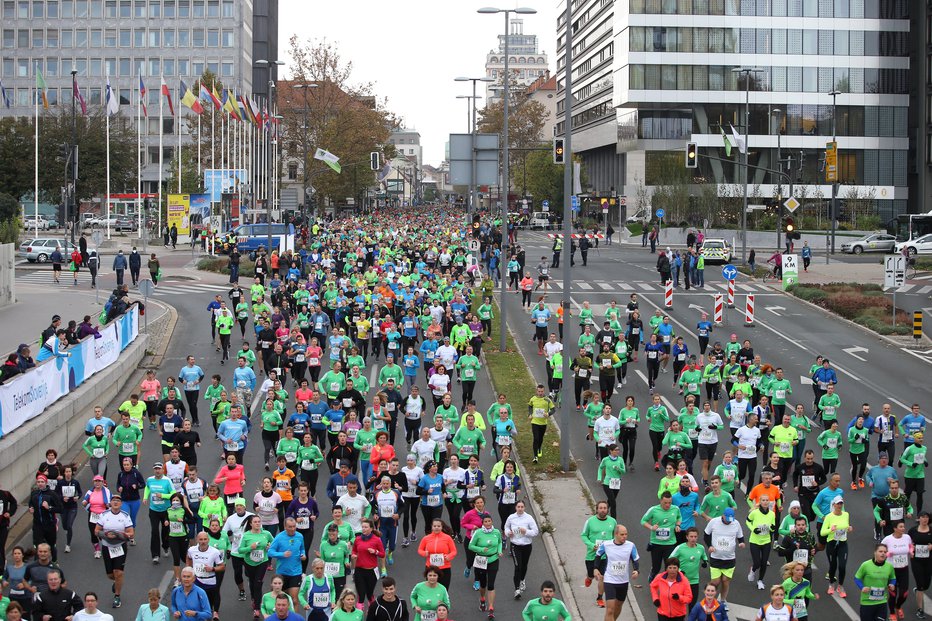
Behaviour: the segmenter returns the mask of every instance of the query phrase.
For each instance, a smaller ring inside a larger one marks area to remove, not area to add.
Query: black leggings
[[[420,433],[421,419],[411,419],[406,417],[404,420],[405,426],[405,438],[408,445],[413,444],[418,438]]]
[[[513,582],[515,590],[519,588],[521,582],[525,580],[532,551],[532,544],[520,545],[516,545],[512,543],[510,547],[512,559],[514,563],[515,567]]]
[[[647,369],[648,385],[650,389],[654,388],[656,379],[659,375],[660,363],[658,359],[647,359]]]
[[[515,504],[506,503],[498,502],[498,511],[502,527],[503,529],[505,523],[510,516],[515,513]]]
[[[461,515],[463,506],[462,502],[452,502],[446,499],[445,503],[449,517],[451,528],[455,536],[460,534],[461,526]]]
[[[476,383],[476,381],[462,381],[462,396],[464,408],[468,401],[473,399],[473,395]]]
[[[410,534],[416,534],[418,514],[418,497],[405,497],[402,507],[403,527],[402,525],[404,539]]]
[[[669,545],[664,545],[650,544],[651,562],[651,571],[649,580],[653,580],[653,577],[663,570],[663,564],[675,548],[677,544]]]
[[[189,546],[189,541],[186,535],[184,536],[169,536],[169,548],[172,554],[173,566],[178,567],[182,566],[185,562],[186,557]]]
[[[200,390],[184,390],[186,400],[188,407],[188,412],[194,424],[199,424],[198,409],[198,401],[200,394]],[[229,339],[229,335],[227,335],[227,339]]]
[[[750,552],[752,560],[752,569],[756,571],[758,580],[763,581],[766,573],[769,556],[771,548],[771,543],[763,544],[750,544]]]
[[[896,584],[895,585],[895,594],[888,599],[889,610],[891,615],[895,614],[897,610],[902,608],[908,597],[909,591],[909,567],[895,569]]]
[[[613,519],[617,519],[617,497],[620,490],[610,489],[608,485],[603,484],[603,489],[606,495],[606,500],[609,507],[609,514]]]
[[[530,307],[531,302],[532,290],[522,290],[522,306]]]
[[[379,574],[376,568],[361,568],[357,567],[354,572],[353,577],[359,603],[370,602],[373,598]]]
[[[575,403],[577,408],[581,407],[582,399],[582,393],[590,389],[590,382],[589,378],[581,379],[577,377],[574,381],[574,387]]]
[[[867,463],[867,451],[857,454],[853,453],[849,453],[850,457],[851,465],[850,469],[852,481],[856,482],[864,476]]]
[[[434,519],[441,519],[443,507],[442,506],[432,507],[425,505],[421,505],[421,512],[424,519],[424,535],[430,534]]]
[[[623,459],[626,465],[630,465],[634,461],[636,444],[637,442],[637,428],[622,428],[619,437],[621,445]]]
[[[836,458],[824,458],[822,464],[826,475],[833,473],[836,471],[838,459]]]
[[[599,375],[599,388],[603,403],[609,403],[612,395],[613,395],[615,386],[615,377],[613,372],[611,375],[604,373]]]
[[[908,499],[910,498],[912,493],[916,492],[916,502],[915,506],[916,514],[922,513],[924,490],[924,478],[915,478],[905,477],[905,493]]]
[[[531,424],[533,439],[533,451],[534,459],[541,457],[544,438],[548,426],[544,424]]]
[[[488,562],[487,569],[475,568],[475,579],[479,582],[480,588],[484,588],[488,591],[495,591],[495,581],[497,576],[499,565],[499,561],[497,560],[493,562]]]
[[[743,479],[744,481],[747,473],[747,487],[748,493],[754,486],[757,467],[757,460],[756,456],[751,458],[738,458],[738,480],[736,484],[740,483]]]
[[[655,430],[649,430],[649,435],[652,447],[652,456],[655,460],[655,462],[659,462],[662,444],[663,432],[653,431]]]
[[[263,585],[264,579],[269,563],[270,562],[266,561],[262,563],[254,566],[247,563],[244,566],[246,576],[249,586],[249,591],[254,610],[259,610],[263,594]]]
[[[848,553],[848,548],[847,541],[837,542],[839,541],[829,541],[826,547],[826,555],[829,560],[828,577],[830,583],[837,582],[838,586],[843,586],[846,573],[846,568]]]

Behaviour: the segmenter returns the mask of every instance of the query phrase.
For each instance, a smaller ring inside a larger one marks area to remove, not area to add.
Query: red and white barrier
[[[735,280],[727,280],[727,304],[729,308],[735,308]]]
[[[724,318],[724,296],[721,294],[715,294],[714,299],[714,305],[713,320],[715,325],[722,325]]]
[[[755,296],[752,294],[748,294],[746,297],[745,322],[745,327],[750,327],[754,325],[754,314]]]
[[[673,280],[667,280],[665,284],[665,288],[664,305],[667,309],[673,308]]]
[[[584,238],[589,239],[605,239],[605,234],[571,234],[571,239],[580,239]],[[550,233],[546,235],[550,239],[561,239],[565,236],[561,233],[557,234],[553,233]]]

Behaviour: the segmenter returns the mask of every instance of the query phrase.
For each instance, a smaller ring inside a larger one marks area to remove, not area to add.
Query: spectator
[[[0,384],[23,372],[19,367],[18,362],[18,353],[12,353],[8,355],[7,359],[1,367],[0,365]]]
[[[82,322],[78,327],[77,334],[79,341],[92,334],[94,335],[95,339],[102,338],[96,326],[91,324],[91,315],[85,315]]]

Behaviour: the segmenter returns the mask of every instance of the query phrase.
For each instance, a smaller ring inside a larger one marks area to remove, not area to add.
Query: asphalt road
[[[914,354],[880,340],[779,293],[739,279],[736,300],[739,310],[727,310],[724,325],[715,329],[711,339],[726,342],[731,333],[736,333],[740,342],[747,337],[764,361],[784,368],[793,386],[792,404],[803,403],[811,411],[812,392],[805,375],[818,354],[830,357],[839,377],[837,391],[843,403],[839,419],[846,425],[861,403],[870,403],[875,415],[887,401],[900,418],[913,402],[919,402],[928,416],[932,393],[928,380],[931,369],[928,357]],[[579,252],[572,273],[573,314],[588,299],[600,326],[607,304],[614,298],[623,309],[631,293],[638,293],[644,323],[665,302],[655,267],[656,257],[638,245],[604,245],[589,252],[588,267],[582,267]],[[647,547],[647,533],[638,525],[644,512],[656,502],[657,483],[662,475],[652,471],[649,439],[643,429],[639,435],[635,474],[625,477],[619,501],[620,521],[625,523],[642,553]],[[674,290],[674,308],[667,311],[676,331],[693,351],[697,348],[696,325],[702,308],[712,317],[713,294],[725,292],[720,267],[706,265],[706,290]],[[847,592],[855,592],[851,577],[859,564],[868,557],[873,545],[869,490],[845,491],[856,535],[849,541]],[[740,552],[729,599],[734,617],[752,620],[756,608],[769,599],[746,579],[751,557],[746,549]],[[544,363],[530,339],[534,331],[518,295],[507,295],[509,324],[516,333],[519,346],[539,381],[545,381]],[[596,499],[605,498],[597,480],[593,445],[585,441],[585,424],[580,416],[571,423],[571,450]],[[809,608],[820,616],[839,613],[856,620],[857,598],[849,594],[848,600],[826,596],[826,556],[818,555],[813,588],[823,596]],[[628,364],[628,385],[616,388],[615,409],[621,408],[624,396],[633,395],[642,413],[650,402],[643,355],[640,362]],[[550,242],[544,235],[523,233],[518,241],[526,248],[527,268],[533,273],[540,256],[551,257]],[[658,379],[658,390],[670,410],[682,408],[682,399],[672,388],[672,371]],[[756,327],[743,327],[745,297],[750,291],[756,295]],[[566,323],[567,352],[574,357],[579,329],[574,317]],[[648,619],[654,613],[645,588],[633,590]],[[766,583],[775,584],[782,560],[772,553]],[[562,287],[556,286],[545,299],[553,311],[562,299]],[[848,458],[842,454],[839,465],[844,487],[850,483]],[[597,614],[591,597],[579,598],[584,613]],[[743,497],[738,498],[740,517],[748,512]],[[815,428],[806,447],[812,447],[820,429]],[[784,489],[786,507],[796,495]],[[562,277],[562,268],[550,271],[558,282]],[[906,606],[910,616],[915,605],[912,598]],[[871,462],[876,460],[876,446],[872,441]],[[720,444],[716,463],[720,463],[724,441]],[[555,316],[550,329],[556,331]]]
[[[159,285],[155,296],[175,306],[179,319],[158,377],[164,383],[165,376],[177,374],[188,354],[195,355],[207,378],[219,372],[227,386],[231,386],[232,366],[220,366],[220,355],[210,343],[209,317],[205,309],[217,291],[229,289],[211,275],[204,275],[202,282],[172,282],[171,278],[188,259],[188,253],[179,251],[172,254],[160,252],[167,281]],[[140,510],[136,538],[139,546],[129,548],[127,573],[123,596],[123,606],[114,617],[118,619],[133,619],[139,605],[145,602],[147,589],[158,586],[164,594],[171,581],[171,558],[162,558],[159,566],[152,565],[148,550],[150,528],[147,513]],[[72,588],[81,593],[91,589],[100,594],[101,608],[110,614],[110,581],[106,578],[102,560],[94,560],[84,514],[78,514],[71,554],[64,554],[64,532],[59,535],[59,560]],[[536,540],[527,578],[528,589],[522,602],[513,601],[513,566],[507,554],[502,559],[496,585],[497,589],[496,616],[500,619],[518,619],[527,599],[539,596],[538,588],[542,581],[553,578],[543,543]],[[472,588],[473,578],[464,579],[465,556],[460,545],[460,553],[454,564],[450,594],[453,605],[451,615],[458,620],[479,620],[487,617],[478,607],[478,595]],[[389,574],[399,582],[399,593],[407,600],[414,585],[423,579],[424,559],[417,554],[415,544],[403,550],[399,543]],[[201,478],[213,477],[219,466],[218,445],[212,438],[210,422],[202,407],[200,432],[203,445],[198,451]],[[238,602],[232,576],[227,576],[222,587],[222,618],[251,619],[251,610],[247,602]],[[255,432],[246,452],[247,489],[253,489],[264,473],[259,437]],[[157,434],[148,431],[144,440],[141,473],[146,477],[151,475],[151,463],[161,459]],[[331,504],[324,493],[327,473],[324,466],[318,486],[318,501],[321,508],[321,527],[328,522]],[[489,382],[480,380],[474,396],[482,413],[493,401]],[[399,423],[395,447],[403,463],[405,453],[403,423]],[[106,414],[117,419],[116,409],[131,391],[128,387],[119,398],[106,406]],[[487,451],[483,451],[481,467],[487,474],[494,462]],[[500,528],[493,497],[490,490],[486,495],[496,526]],[[107,274],[100,289],[112,289],[115,284],[113,274]],[[108,477],[112,479],[117,467],[115,455],[111,455]],[[91,480],[86,468],[79,477],[86,490]],[[423,394],[427,394],[423,373],[417,380]],[[460,391],[456,386],[454,403],[460,403]],[[318,527],[313,549],[317,549],[320,538]],[[234,337],[232,346],[238,350],[242,343]],[[270,571],[265,582],[267,587],[271,576]],[[424,532],[419,518],[419,533]],[[370,358],[370,374],[374,366]]]

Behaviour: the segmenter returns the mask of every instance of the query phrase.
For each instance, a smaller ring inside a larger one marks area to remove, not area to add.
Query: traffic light
[[[376,171],[380,170],[381,166],[380,165],[380,153],[376,151],[370,152],[370,164],[371,170]]]
[[[685,168],[694,169],[698,167],[698,150],[697,143],[693,142],[689,142],[686,147],[685,164]]]
[[[555,137],[553,140],[553,162],[556,164],[565,164],[564,138]]]
[[[71,152],[71,145],[67,144],[61,144],[58,149],[59,157],[62,161],[68,162],[70,158]]]
[[[784,220],[784,232],[789,236],[794,233],[795,229],[794,219],[791,217],[785,217]]]

